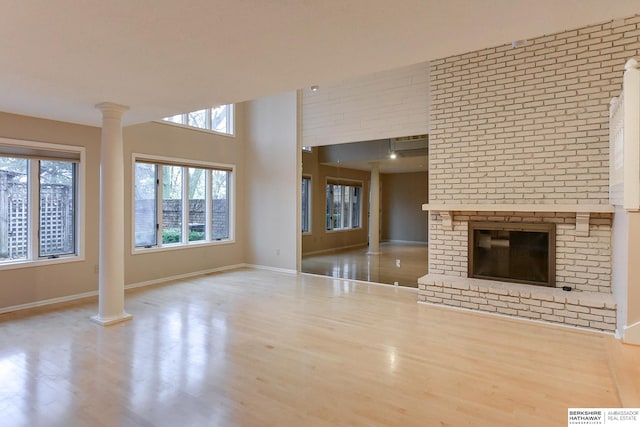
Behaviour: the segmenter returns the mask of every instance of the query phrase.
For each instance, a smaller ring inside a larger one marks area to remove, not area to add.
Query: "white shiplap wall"
[[[318,92],[312,92],[309,88],[305,88],[302,95],[303,115],[303,145],[312,146],[336,144],[422,134],[428,133],[430,100],[429,89],[429,62],[423,62],[418,64],[373,74],[334,84],[321,84]]]

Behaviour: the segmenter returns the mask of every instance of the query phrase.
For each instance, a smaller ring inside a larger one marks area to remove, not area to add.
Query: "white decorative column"
[[[371,163],[370,194],[370,204],[369,209],[370,213],[369,220],[369,245],[368,254],[375,255],[380,254],[379,243],[380,206],[380,184],[379,163],[376,162]]]
[[[104,326],[128,320],[133,316],[124,312],[124,177],[122,123],[122,116],[128,107],[112,103],[100,103],[95,106],[102,111],[103,119],[101,142],[100,181],[99,280],[99,313],[91,318],[94,322]]]

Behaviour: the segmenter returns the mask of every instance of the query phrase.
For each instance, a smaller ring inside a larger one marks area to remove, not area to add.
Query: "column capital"
[[[120,118],[125,111],[129,110],[129,107],[124,105],[119,104],[110,102],[103,102],[95,105],[95,108],[99,109],[103,112],[103,117],[107,117]]]

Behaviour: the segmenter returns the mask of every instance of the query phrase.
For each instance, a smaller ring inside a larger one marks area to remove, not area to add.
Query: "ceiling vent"
[[[390,139],[390,147],[392,151],[402,156],[411,156],[428,155],[428,134],[421,134],[423,135],[418,135],[398,137]]]

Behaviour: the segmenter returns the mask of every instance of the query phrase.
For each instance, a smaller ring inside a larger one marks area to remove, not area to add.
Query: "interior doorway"
[[[428,202],[428,159],[426,134],[416,137],[409,137],[305,148],[302,155],[301,272],[405,286],[416,287],[418,278],[427,273],[428,214],[421,209],[422,204]],[[378,237],[381,244],[375,255],[368,250],[369,237],[372,167],[379,169],[379,184]]]

